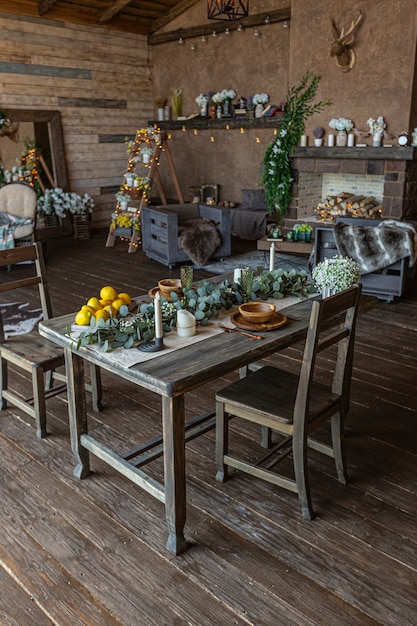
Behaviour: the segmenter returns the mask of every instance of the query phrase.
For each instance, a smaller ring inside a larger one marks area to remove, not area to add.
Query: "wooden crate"
[[[89,214],[87,215],[73,215],[74,237],[75,239],[82,240],[89,239],[91,235],[91,218]]]

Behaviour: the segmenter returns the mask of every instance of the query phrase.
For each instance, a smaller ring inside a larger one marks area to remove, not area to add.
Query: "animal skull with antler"
[[[360,11],[359,17],[355,20],[353,20],[350,27],[345,34],[343,26],[339,33],[334,20],[331,20],[331,24],[334,38],[330,50],[330,54],[332,57],[336,57],[336,65],[339,70],[343,72],[349,72],[354,66],[356,62],[356,54],[352,47],[354,40],[354,35],[363,17],[362,11]]]

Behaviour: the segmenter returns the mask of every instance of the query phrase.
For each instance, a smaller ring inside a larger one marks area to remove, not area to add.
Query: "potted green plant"
[[[284,114],[282,118],[279,130],[275,138],[269,145],[265,153],[262,163],[261,181],[264,186],[265,197],[269,213],[278,213],[281,218],[286,214],[291,197],[291,184],[292,180],[290,159],[293,151],[304,131],[306,119],[332,103],[330,99],[322,100],[315,104],[311,104],[319,85],[320,77],[307,72],[299,85],[293,87],[288,91]]]
[[[116,198],[120,206],[121,210],[127,210],[128,205],[131,199],[131,198],[130,194],[125,191],[124,189],[120,189],[116,194]]]
[[[311,241],[311,235],[313,230],[312,226],[306,223],[300,224],[295,224],[293,228],[293,240],[304,240],[308,242]]]
[[[140,153],[141,157],[144,164],[149,164],[151,157],[153,153],[153,149],[150,146],[146,145],[142,147],[141,146]]]

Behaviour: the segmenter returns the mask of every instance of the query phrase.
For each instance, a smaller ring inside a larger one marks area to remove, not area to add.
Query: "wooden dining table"
[[[214,427],[214,410],[185,422],[185,398],[186,394],[210,381],[245,367],[306,338],[309,321],[312,299],[305,299],[282,310],[287,317],[287,323],[275,330],[259,333],[263,339],[252,340],[234,333],[219,332],[201,341],[192,342],[188,345],[168,352],[160,351],[151,359],[126,368],[104,356],[100,350],[93,350],[88,347],[76,348],[77,342],[66,333],[74,318],[73,314],[50,319],[39,324],[39,331],[41,335],[64,349],[68,384],[68,403],[71,444],[76,461],[74,475],[81,480],[90,474],[90,454],[97,456],[164,504],[168,533],[167,548],[176,556],[187,549],[187,542],[184,535],[186,516],[186,478],[185,447],[187,441]],[[88,418],[85,394],[84,363],[91,363],[142,388],[149,390],[160,396],[162,409],[162,432],[159,439],[138,445],[124,454],[119,454],[90,435],[88,431]],[[164,468],[163,485],[143,470],[144,464],[163,454]],[[361,310],[371,307],[375,299],[362,295]]]

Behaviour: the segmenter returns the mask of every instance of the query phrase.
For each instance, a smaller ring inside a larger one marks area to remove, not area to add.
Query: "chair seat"
[[[7,343],[0,344],[0,353],[6,359],[13,362],[16,357],[19,361],[19,364],[28,371],[40,364],[45,369],[53,369],[64,364],[64,355],[62,349],[41,337],[37,331],[32,332],[7,339]]]
[[[34,227],[33,223],[30,223],[19,226],[17,226],[14,232],[14,238],[17,239],[23,238],[31,236],[34,232]]]
[[[299,382],[299,376],[290,372],[270,366],[260,368],[260,369],[246,377],[238,380],[216,394],[218,400],[236,408],[243,407],[250,412],[261,416],[257,423],[262,423],[262,417],[284,424],[292,424],[295,399]],[[314,381],[311,388],[310,414],[315,415],[319,414],[330,405],[337,403],[340,399],[337,395],[330,393],[328,387]],[[252,392],[256,388],[256,395]],[[252,421],[256,421],[253,415]]]

